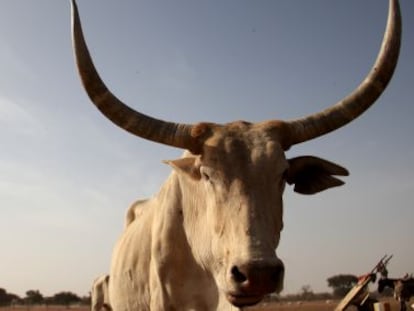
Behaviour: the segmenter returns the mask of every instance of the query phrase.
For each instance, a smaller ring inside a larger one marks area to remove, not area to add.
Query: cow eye
[[[208,174],[204,172],[201,173],[203,178],[208,181],[210,180],[210,178]]]
[[[210,175],[208,171],[205,167],[201,167],[200,169],[200,173],[203,179],[207,181],[211,181]]]

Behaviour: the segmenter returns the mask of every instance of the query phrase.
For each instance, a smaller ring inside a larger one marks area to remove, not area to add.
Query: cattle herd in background
[[[400,304],[400,311],[406,311],[407,307],[407,304],[412,296],[414,296],[414,280],[413,275],[407,275],[402,278],[389,278],[385,277],[380,279],[378,282],[378,293],[382,293],[385,288],[387,287],[392,289],[394,293],[394,297]]]
[[[384,255],[370,272],[359,277],[356,283],[339,303],[334,311],[342,311],[346,310],[348,306],[353,305],[360,311],[382,311],[382,304],[377,301],[378,300],[371,296],[368,286],[369,283],[375,283],[377,279],[377,274],[381,275],[378,281],[377,293],[381,295],[384,291],[385,288],[389,288],[393,290],[393,295],[400,305],[400,311],[406,311],[407,307],[407,304],[412,296],[414,296],[414,280],[413,275],[406,274],[403,278],[389,278],[387,266],[393,256]],[[380,310],[377,309],[378,305],[381,306]],[[390,311],[387,307],[384,309]]]

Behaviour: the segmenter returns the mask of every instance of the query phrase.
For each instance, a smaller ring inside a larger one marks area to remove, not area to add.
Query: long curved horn
[[[133,134],[146,139],[168,145],[190,150],[197,153],[199,147],[197,139],[191,135],[193,126],[188,124],[184,124],[168,122],[156,119],[136,111],[129,107],[112,94],[108,89],[100,77],[93,63],[85,41],[81,26],[80,18],[75,0],[72,0],[72,23],[74,52],[79,73],[85,89],[89,97],[95,105],[107,118],[120,127]]]
[[[390,0],[387,24],[381,48],[376,60],[371,70],[365,79],[352,93],[334,105],[320,112],[297,120],[287,121],[289,128],[289,146],[315,138],[335,130],[345,125],[360,115],[372,105],[382,93],[386,87],[392,76],[397,63],[399,54],[402,28],[401,23],[401,15],[398,0]]]

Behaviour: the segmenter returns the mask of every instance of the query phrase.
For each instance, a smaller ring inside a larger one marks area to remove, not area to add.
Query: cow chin
[[[261,301],[264,297],[266,295],[271,293],[269,292],[255,293],[251,293],[232,291],[229,291],[225,292],[226,299],[234,306],[240,308],[255,305]],[[274,293],[280,293],[283,289],[283,281],[281,281],[273,292]]]
[[[254,305],[258,303],[262,300],[264,296],[252,296],[243,294],[227,293],[226,296],[227,300],[234,306],[240,308]]]

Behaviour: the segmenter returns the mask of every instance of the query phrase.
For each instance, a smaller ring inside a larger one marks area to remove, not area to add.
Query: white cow
[[[181,159],[166,161],[174,170],[154,198],[136,204],[130,209],[125,228],[114,249],[110,273],[109,292],[111,305],[114,310],[160,311],[171,310],[230,310],[258,303],[268,293],[281,291],[283,286],[284,267],[276,253],[283,224],[282,196],[286,183],[293,184],[297,193],[312,194],[343,184],[335,175],[348,175],[347,169],[328,161],[310,156],[287,159],[284,154],[290,147],[333,131],[352,121],[370,107],[382,93],[392,76],[398,59],[401,33],[401,21],[398,0],[391,0],[387,27],[382,47],[373,68],[357,89],[338,103],[323,111],[303,118],[288,121],[274,120],[257,123],[239,121],[226,124],[205,123],[181,124],[159,120],[140,113],[127,106],[112,94],[101,79],[94,66],[85,42],[75,1],[73,0],[73,38],[76,61],[82,82],[91,100],[106,117],[123,129],[142,138],[187,150]]]
[[[94,280],[92,287],[91,300],[91,310],[94,311],[100,311],[104,310],[109,311],[111,310],[109,298],[108,288],[109,284],[109,275],[102,275]]]

